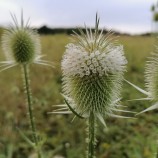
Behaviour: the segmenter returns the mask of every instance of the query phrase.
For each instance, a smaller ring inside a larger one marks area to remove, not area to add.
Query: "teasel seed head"
[[[100,32],[98,28],[99,24],[99,20],[96,16],[95,32],[86,28],[86,33],[79,29],[80,35],[76,33],[74,36],[75,42],[71,43],[66,46],[66,50],[64,54],[62,62],[63,82],[63,93],[69,105],[79,114],[84,117],[89,117],[89,114],[92,112],[96,115],[102,120],[103,116],[113,116],[113,110],[117,110],[118,105],[118,101],[120,97],[120,92],[122,84],[123,79],[123,75],[126,70],[127,61],[124,55],[123,46],[117,44],[112,40],[111,33],[104,35],[103,30]]]
[[[150,57],[148,61],[147,61],[145,73],[145,79],[147,91],[149,94],[148,98],[150,98],[155,101],[157,102],[158,100],[158,47],[156,47],[155,51],[152,55],[152,57]]]
[[[29,20],[25,23],[24,24],[23,13],[22,11],[21,16],[21,23],[19,24],[17,19],[15,15],[13,14],[11,14],[12,18],[14,23],[9,26],[11,27],[6,28],[3,35],[2,36],[2,47],[4,54],[6,58],[6,61],[1,61],[0,64],[0,68],[1,68],[0,72],[17,65],[29,64],[34,63],[43,65],[48,66],[54,67],[52,62],[47,61],[42,59],[42,57],[45,55],[41,55],[41,50],[40,37],[37,32],[37,31],[29,27]]]
[[[4,52],[7,59],[7,60],[11,60],[14,61],[19,64],[27,63],[31,63],[35,61],[39,56],[41,53],[40,40],[39,36],[36,31],[30,28],[29,27],[28,23],[24,24],[23,19],[23,15],[21,18],[21,24],[19,25],[15,16],[12,15],[12,17],[14,21],[15,24],[10,27],[6,29],[2,37],[2,47]]]

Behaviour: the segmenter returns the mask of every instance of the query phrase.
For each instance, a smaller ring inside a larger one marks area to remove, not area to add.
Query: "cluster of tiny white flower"
[[[114,74],[119,71],[124,71],[125,66],[127,62],[125,57],[124,56],[123,48],[122,46],[118,46],[108,47],[107,48],[104,52],[101,52],[98,50],[91,53],[85,51],[82,47],[72,44],[68,44],[66,48],[67,48],[65,54],[63,58],[62,66],[64,75],[69,76],[74,76],[78,75],[81,77],[90,75],[94,74],[98,74],[99,76],[108,75],[108,73],[113,74]]]

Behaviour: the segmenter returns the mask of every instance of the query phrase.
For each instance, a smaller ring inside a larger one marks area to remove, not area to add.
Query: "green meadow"
[[[77,118],[72,121],[74,115],[68,115],[48,114],[56,108],[52,105],[62,104],[64,103],[61,94],[62,74],[60,66],[66,43],[72,42],[70,36],[63,34],[58,34],[56,35],[42,35],[41,38],[42,53],[46,56],[42,57],[54,63],[54,68],[33,64],[30,67],[30,73],[35,119],[38,131],[40,131],[44,144],[43,149],[46,158],[60,158],[56,155],[66,158],[82,158],[84,154],[86,143],[85,139],[86,135],[86,121],[77,119]],[[106,118],[107,128],[105,128],[99,124],[98,126],[96,152],[97,158],[152,158],[157,149],[156,148],[156,141],[158,137],[158,119],[157,112],[156,110],[139,115],[134,118],[125,119],[113,118]],[[0,158],[29,158],[35,158],[33,151],[35,151],[19,136],[18,128],[28,136],[30,135],[27,114],[27,108],[25,104],[25,94],[23,94],[23,85],[20,65],[16,66],[0,73]],[[124,74],[126,79],[144,89],[144,74],[145,62],[153,50],[156,43],[155,37],[151,36],[121,36],[118,38],[120,43],[124,45],[125,55],[128,61],[127,72]],[[132,87],[124,82],[122,92],[122,105],[127,106],[122,108],[125,109],[138,112],[151,105],[152,101],[129,101],[127,100],[146,97]],[[0,61],[6,60],[0,47]],[[126,114],[126,116],[135,116],[130,114]]]

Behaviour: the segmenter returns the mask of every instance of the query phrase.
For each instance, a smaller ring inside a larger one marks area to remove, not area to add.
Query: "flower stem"
[[[91,112],[90,115],[88,122],[88,153],[87,158],[95,158],[95,145],[96,141],[95,134],[96,131],[94,130],[96,130],[95,125],[95,116],[93,112]]]
[[[23,68],[24,80],[25,89],[27,97],[28,109],[28,113],[29,117],[30,125],[32,132],[33,141],[35,144],[38,156],[38,158],[42,158],[41,154],[38,148],[39,144],[38,138],[37,134],[36,129],[34,118],[33,111],[32,102],[31,91],[29,77],[29,71],[28,66],[27,64],[23,64]]]

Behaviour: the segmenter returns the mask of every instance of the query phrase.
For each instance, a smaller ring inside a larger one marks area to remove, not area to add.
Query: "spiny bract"
[[[86,27],[86,34],[81,29],[80,32],[81,36],[76,33],[74,34],[75,43],[68,44],[62,61],[63,81],[63,93],[67,101],[76,112],[85,117],[89,117],[90,112],[94,112],[97,116],[113,115],[112,111],[117,110],[118,102],[120,95],[120,91],[122,84],[123,79],[123,75],[126,69],[127,60],[124,56],[124,53],[122,45],[119,45],[111,41],[111,33],[104,35],[103,31],[100,32],[98,29],[99,21],[100,20],[96,19],[96,23],[95,32],[93,33],[91,29],[89,31]]]

